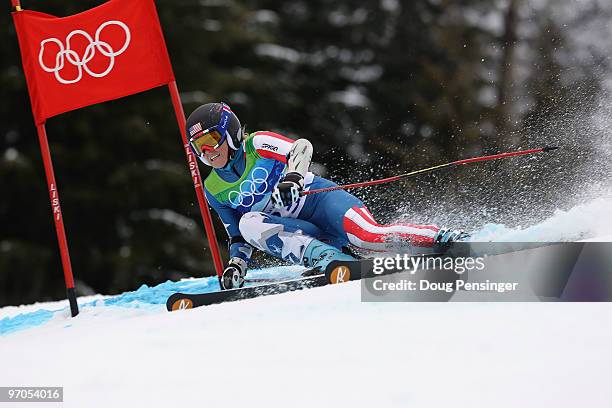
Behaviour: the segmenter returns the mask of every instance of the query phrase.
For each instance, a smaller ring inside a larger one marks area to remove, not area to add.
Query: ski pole
[[[431,167],[414,171],[399,175],[381,179],[336,186],[310,190],[302,192],[301,195],[307,195],[330,191],[363,187],[398,181],[406,178],[439,170],[445,168],[457,166],[472,163],[506,158],[543,152],[548,152],[559,148],[556,146],[546,146],[546,147],[534,149],[502,153],[459,160]]]

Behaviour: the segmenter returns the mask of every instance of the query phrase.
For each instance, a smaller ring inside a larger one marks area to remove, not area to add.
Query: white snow
[[[612,198],[608,195],[577,206],[567,211],[557,210],[553,216],[534,225],[516,228],[508,228],[499,224],[487,224],[471,238],[475,241],[531,242],[536,241],[571,241],[582,240],[602,236],[601,241],[607,241],[612,231]]]
[[[329,23],[334,26],[341,27],[352,25],[356,25],[364,23],[367,19],[369,14],[367,10],[363,8],[356,8],[349,12],[345,9],[338,9],[329,13],[328,18]]]
[[[184,104],[191,103],[198,103],[202,104],[205,103],[211,99],[210,95],[202,91],[196,90],[197,91],[185,92],[181,92],[180,97],[181,95],[181,100]]]
[[[266,43],[262,43],[255,46],[254,52],[258,55],[264,57],[268,57],[274,59],[285,61],[291,63],[296,63],[300,61],[301,57],[300,53],[294,49],[277,45],[277,44]]]
[[[66,301],[0,308],[0,330],[4,324],[4,335],[0,335],[0,386],[65,386],[63,407],[153,407],[184,406],[221,407],[319,407],[336,406],[359,407],[537,407],[608,407],[612,394],[609,384],[609,369],[612,364],[612,304],[606,303],[362,303],[359,281],[327,287],[170,313],[155,299],[163,296],[171,286],[146,287],[119,297],[96,296],[79,299],[82,314],[70,319]],[[583,230],[606,232],[594,241],[610,241],[610,201],[603,198],[566,211],[525,229],[510,230],[498,225],[482,234],[495,233],[500,240],[558,239],[564,230],[566,241]],[[180,281],[183,288],[202,285],[203,280]]]
[[[19,153],[17,149],[10,147],[11,148],[7,148],[4,152],[4,160],[9,161],[15,161],[18,159],[19,155]]]
[[[187,231],[194,231],[198,229],[197,224],[192,219],[181,214],[175,211],[168,209],[159,209],[155,208],[145,211],[148,217],[153,220],[160,220],[172,225],[180,229]]]
[[[158,285],[115,297],[95,296],[80,299],[81,315],[70,319],[66,301],[0,308],[0,386],[64,386],[64,407],[153,407],[184,406],[221,407],[318,407],[337,406],[360,407],[539,407],[608,407],[612,394],[609,384],[609,369],[612,364],[612,307],[611,303],[361,303],[360,282],[351,283],[171,313],[159,301],[177,284],[186,289],[207,283],[205,278]],[[612,241],[612,200],[606,196],[556,214],[534,225],[517,229],[491,224],[476,235],[479,240],[516,241],[569,241],[586,237],[593,241]],[[162,211],[159,218],[182,224],[170,214]],[[271,272],[252,270],[252,277]],[[300,273],[293,267],[287,267],[285,273]]]
[[[278,14],[274,11],[265,9],[261,9],[256,11],[255,12],[253,18],[257,23],[263,24],[267,23],[272,24],[276,24],[279,22],[279,18]]]
[[[37,302],[29,305],[9,306],[0,308],[0,319],[7,317],[13,317],[25,313],[32,312],[43,309],[50,310],[58,310],[68,305],[66,300],[60,300],[62,301],[44,302]],[[94,296],[79,297],[79,303],[87,302],[105,298],[103,295],[92,295]]]
[[[364,108],[370,106],[370,100],[365,94],[361,88],[353,86],[349,86],[344,90],[330,93],[329,98],[330,101],[339,103],[343,104],[348,107],[360,107]]]
[[[359,82],[363,83],[376,81],[380,78],[383,72],[383,68],[379,65],[367,65],[356,68],[350,67],[341,67],[339,72],[342,77],[352,82]]]
[[[49,385],[65,387],[63,407],[98,407],[121,406],[159,407],[178,406],[225,407],[261,406],[272,407],[317,407],[335,406],[358,407],[446,407],[450,406],[491,407],[543,406],[550,407],[608,407],[612,392],[608,385],[612,336],[611,306],[607,304],[503,303],[361,303],[359,282],[172,313],[114,307],[90,308],[74,319],[59,315],[46,325],[0,338],[0,384],[8,386]]]
[[[398,0],[380,0],[380,5],[382,9],[388,12],[398,12],[400,8],[400,5]]]
[[[211,19],[207,19],[202,22],[202,27],[207,31],[216,32],[221,30],[222,29],[222,25],[220,21]]]

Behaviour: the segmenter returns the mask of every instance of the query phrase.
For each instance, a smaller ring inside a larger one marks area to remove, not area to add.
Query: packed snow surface
[[[345,406],[350,407],[443,407],[447,406],[494,407],[538,406],[563,407],[607,407],[612,396],[608,381],[612,356],[609,345],[612,341],[611,305],[603,303],[361,303],[359,282],[171,313],[164,312],[161,307],[131,308],[110,305],[85,307],[79,316],[72,320],[62,312],[44,325],[0,337],[0,385],[44,385],[65,386],[65,407],[141,406],[145,407],[191,406],[218,407],[270,406],[281,407]]]
[[[140,406],[145,407],[191,406],[215,407],[254,406],[445,407],[449,406],[492,407],[542,406],[553,407],[608,407],[612,394],[609,384],[609,368],[612,364],[612,305],[599,303],[363,303],[360,299],[360,283],[356,282],[170,313],[165,311],[165,301],[172,292],[202,292],[218,290],[216,277],[164,283],[115,296],[95,296],[79,299],[81,314],[70,319],[66,301],[0,308],[0,386],[64,386],[64,407]],[[611,208],[609,200],[596,200],[529,227],[512,229],[490,224],[474,235],[477,240],[572,240],[576,237],[610,241],[609,216]],[[251,278],[299,276],[300,267],[278,267],[248,272]]]

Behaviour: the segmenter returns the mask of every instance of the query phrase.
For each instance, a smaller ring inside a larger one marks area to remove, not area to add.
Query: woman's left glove
[[[274,189],[271,197],[274,205],[277,208],[289,207],[299,200],[300,194],[303,190],[304,186],[304,178],[300,173],[295,172],[288,173],[282,178]]]
[[[237,257],[232,257],[229,261],[226,268],[224,270],[221,279],[221,286],[223,290],[239,288],[244,286],[244,279],[246,275],[247,269],[247,265],[246,261],[241,258]]]

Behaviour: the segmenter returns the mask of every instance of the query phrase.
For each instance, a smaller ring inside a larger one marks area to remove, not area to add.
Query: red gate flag
[[[102,5],[78,14],[61,18],[38,12],[28,10],[13,12],[13,17],[19,41],[24,69],[36,124],[42,124],[50,117],[75,109],[141,92],[174,81],[174,76],[157,14],[153,0],[110,0]]]

